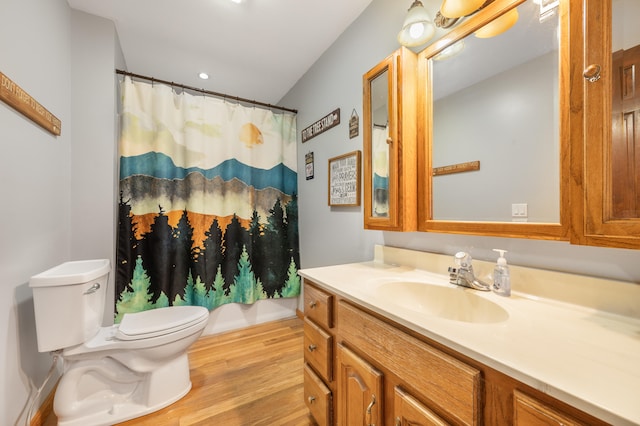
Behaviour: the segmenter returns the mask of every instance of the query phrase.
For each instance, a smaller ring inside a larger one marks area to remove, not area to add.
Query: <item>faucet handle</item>
[[[454,257],[455,264],[462,267],[468,267],[472,265],[472,259],[470,255],[470,254],[460,251],[462,252],[457,252]]]

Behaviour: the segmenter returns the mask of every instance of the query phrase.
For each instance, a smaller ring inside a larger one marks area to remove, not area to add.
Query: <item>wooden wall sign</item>
[[[358,136],[359,132],[359,117],[355,109],[352,112],[349,122],[349,138],[351,139]]]
[[[0,99],[20,113],[53,134],[57,136],[61,135],[61,121],[39,103],[38,102],[4,74],[0,71]]]
[[[302,130],[301,134],[302,142],[303,143],[312,138],[340,124],[340,109],[338,108],[329,114],[314,123],[306,128]]]
[[[328,177],[328,206],[360,206],[360,182],[361,152],[358,150],[328,160],[328,166],[329,170]]]
[[[468,162],[439,167],[433,168],[433,176],[443,175],[448,174],[464,172],[469,171],[480,170],[480,161],[471,161],[473,162]]]

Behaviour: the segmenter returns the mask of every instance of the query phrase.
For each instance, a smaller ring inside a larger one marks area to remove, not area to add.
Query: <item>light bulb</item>
[[[409,31],[411,38],[416,39],[420,37],[424,34],[425,29],[423,23],[415,23],[410,26]]]

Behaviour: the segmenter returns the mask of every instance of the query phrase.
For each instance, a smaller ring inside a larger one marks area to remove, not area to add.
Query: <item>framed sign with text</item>
[[[361,197],[360,190],[361,158],[361,152],[357,150],[328,160],[328,206],[359,206]]]

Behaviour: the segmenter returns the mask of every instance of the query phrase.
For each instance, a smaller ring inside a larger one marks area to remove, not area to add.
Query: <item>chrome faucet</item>
[[[492,286],[488,283],[484,282],[475,276],[472,264],[472,258],[467,252],[459,252],[455,254],[454,259],[455,267],[449,267],[448,271],[450,275],[450,283],[482,291],[489,291]]]

